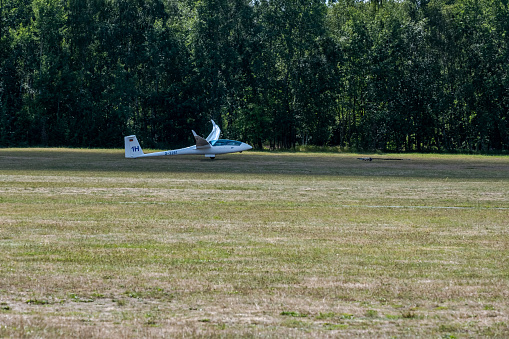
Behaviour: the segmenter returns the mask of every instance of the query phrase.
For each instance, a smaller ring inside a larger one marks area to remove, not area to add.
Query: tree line
[[[342,0],[336,1],[314,0],[0,0],[0,146],[32,146],[121,147],[124,135],[137,134],[147,147],[178,147],[192,142],[191,128],[207,135],[211,117],[221,126],[225,137],[244,140],[256,147],[291,148],[297,145],[339,146],[346,149],[432,152],[439,151],[509,151],[509,9],[507,0]]]

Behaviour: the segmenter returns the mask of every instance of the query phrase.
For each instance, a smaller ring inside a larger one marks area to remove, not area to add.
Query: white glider
[[[133,158],[157,156],[172,155],[203,155],[213,160],[217,154],[225,154],[246,151],[253,148],[249,145],[239,141],[220,139],[219,138],[221,131],[218,125],[212,120],[213,129],[206,139],[196,134],[194,130],[192,132],[196,141],[196,145],[179,149],[145,154],[142,149],[135,135],[127,136],[124,138],[125,144],[125,158]]]

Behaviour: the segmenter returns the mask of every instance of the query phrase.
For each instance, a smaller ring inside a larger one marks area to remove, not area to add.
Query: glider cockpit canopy
[[[243,143],[242,142],[233,140],[221,139],[217,140],[211,140],[210,143],[213,146],[239,146]]]

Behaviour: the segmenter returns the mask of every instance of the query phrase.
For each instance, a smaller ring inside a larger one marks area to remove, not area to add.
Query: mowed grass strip
[[[0,337],[155,337],[174,336],[215,337],[264,336],[268,337],[393,336],[455,337],[508,336],[509,228],[509,157],[457,156],[379,155],[371,162],[360,161],[352,154],[287,153],[248,153],[222,156],[213,161],[199,157],[124,159],[122,150],[5,149],[0,154]]]

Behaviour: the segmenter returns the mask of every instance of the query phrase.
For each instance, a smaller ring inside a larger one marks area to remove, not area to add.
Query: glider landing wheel
[[[214,160],[216,158],[214,157],[210,157],[210,160]]]

